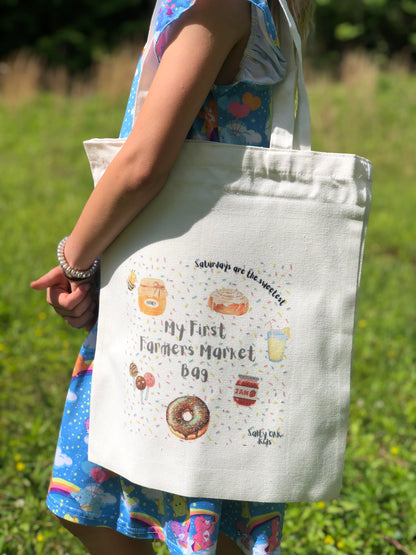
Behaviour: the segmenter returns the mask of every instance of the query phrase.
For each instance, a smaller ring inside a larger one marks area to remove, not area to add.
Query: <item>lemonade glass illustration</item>
[[[277,329],[268,331],[267,335],[268,345],[269,360],[273,362],[279,362],[283,359],[283,355],[285,347],[286,341],[288,338],[286,334],[282,330]]]

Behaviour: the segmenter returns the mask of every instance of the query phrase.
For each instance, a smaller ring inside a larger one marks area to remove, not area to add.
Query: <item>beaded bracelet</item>
[[[57,250],[57,257],[64,274],[69,280],[74,281],[80,281],[88,279],[93,276],[96,272],[99,266],[99,259],[96,259],[93,263],[88,269],[84,270],[80,270],[72,268],[68,263],[65,257],[64,250],[65,245],[69,237],[64,237],[58,245]]]

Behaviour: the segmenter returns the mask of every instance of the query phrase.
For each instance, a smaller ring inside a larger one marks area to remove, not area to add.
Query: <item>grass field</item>
[[[340,82],[320,76],[309,77],[314,150],[353,152],[370,158],[374,165],[373,205],[368,232],[357,320],[350,423],[343,491],[339,500],[329,503],[289,505],[284,531],[283,552],[290,555],[343,553],[354,554],[416,554],[416,360],[416,314],[415,297],[416,271],[416,76],[397,70],[384,73],[358,59],[345,66]],[[82,547],[51,519],[44,502],[66,389],[83,332],[72,330],[44,303],[44,296],[29,289],[29,282],[54,265],[56,243],[70,231],[92,185],[81,141],[94,136],[118,136],[127,90],[122,96],[92,94],[75,97],[41,93],[21,102],[0,98],[1,237],[0,280],[0,410],[0,554],[82,554]]]

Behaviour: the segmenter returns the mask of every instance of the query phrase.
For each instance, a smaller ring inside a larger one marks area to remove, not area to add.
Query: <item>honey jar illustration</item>
[[[154,278],[143,278],[140,282],[138,299],[140,311],[146,315],[155,316],[161,315],[164,311],[166,307],[166,298],[168,294],[164,284],[163,280]]]
[[[259,386],[258,382],[258,378],[250,376],[244,375],[240,375],[235,385],[233,400],[239,405],[244,406],[250,406],[255,404],[257,399],[257,394]]]

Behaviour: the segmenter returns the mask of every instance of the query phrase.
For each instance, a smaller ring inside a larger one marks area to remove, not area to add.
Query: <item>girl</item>
[[[91,330],[83,345],[75,367],[66,404],[47,503],[64,527],[78,537],[92,554],[132,553],[145,555],[153,552],[151,539],[164,539],[172,555],[199,552],[205,554],[279,554],[284,511],[284,505],[181,497],[173,493],[151,490],[132,483],[88,461],[87,455],[89,399],[96,333],[96,302],[94,282],[95,262],[112,242],[162,188],[185,139],[189,138],[268,147],[269,143],[272,86],[284,79],[286,63],[277,45],[275,22],[278,11],[278,2],[262,0],[174,0],[159,0],[155,10],[155,29],[153,39],[157,62],[151,87],[135,122],[132,115],[140,66],[136,75],[121,132],[121,137],[128,137],[124,146],[110,165],[87,202],[69,238],[60,244],[61,264],[31,284],[34,289],[47,289],[47,300],[72,326]],[[304,37],[311,10],[311,0],[291,0],[289,5],[300,30]],[[259,98],[260,105],[246,121],[231,99],[245,95]],[[82,269],[78,277],[74,269]]]

